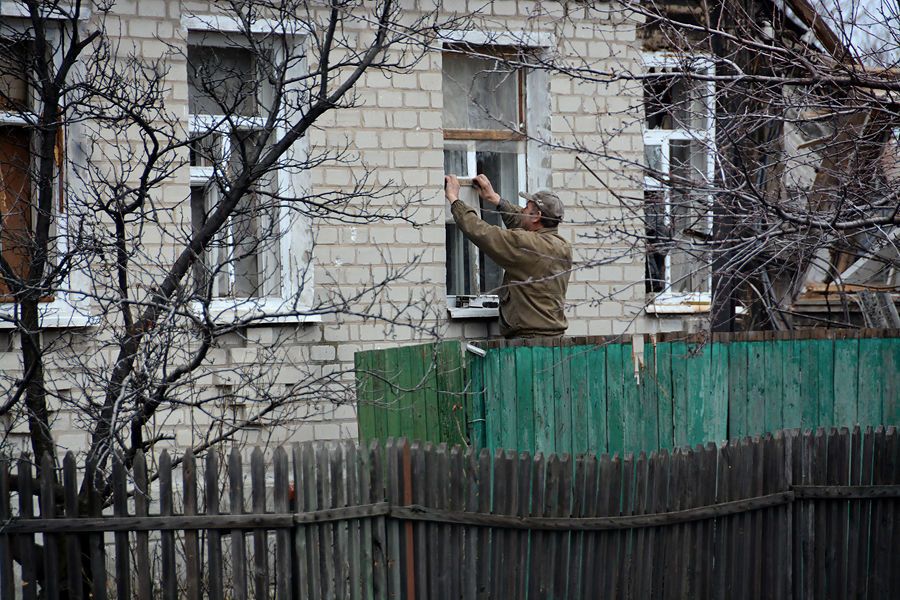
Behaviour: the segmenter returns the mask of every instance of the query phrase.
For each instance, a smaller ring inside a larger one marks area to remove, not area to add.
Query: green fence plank
[[[589,451],[596,454],[608,452],[607,413],[607,383],[606,346],[596,346],[589,349],[586,355],[587,368],[586,375],[588,383],[587,412],[588,442]]]
[[[748,347],[747,364],[747,385],[748,389],[747,402],[747,435],[756,435],[765,432],[766,422],[765,414],[766,406],[766,383],[765,344],[761,342],[750,342]]]
[[[491,452],[502,447],[502,438],[504,425],[502,417],[501,403],[502,385],[502,377],[500,369],[500,361],[501,351],[492,351],[485,357],[486,365],[484,377],[485,389],[484,402],[486,443]]]
[[[639,374],[640,380],[639,384],[640,408],[639,422],[641,430],[641,449],[655,449],[659,447],[659,434],[658,387],[655,348],[650,344],[645,344],[643,352],[644,365]]]
[[[658,409],[658,438],[660,442],[660,448],[675,448],[674,425],[674,412],[675,398],[673,390],[672,363],[672,344],[668,342],[656,343],[655,350],[656,361],[655,376],[657,387]]]
[[[360,441],[366,442],[377,436],[375,423],[376,411],[373,402],[373,377],[371,373],[370,363],[373,352],[357,352],[354,357],[354,366],[356,377],[357,416]]]
[[[583,346],[562,347],[563,360],[567,363],[570,376],[572,436],[572,451],[573,455],[592,451],[589,435],[589,420],[588,409],[591,394],[589,376],[591,368],[588,359],[591,347]]]
[[[408,437],[409,432],[404,432],[402,422],[402,413],[398,398],[397,391],[399,360],[399,348],[393,348],[383,351],[383,367],[384,391],[383,395],[386,414],[386,427],[385,432],[387,437]]]
[[[534,394],[534,408],[535,452],[541,452],[548,454],[554,452],[555,446],[554,378],[553,367],[553,349],[544,347],[531,347],[522,349],[531,352],[533,368],[532,375]]]
[[[834,402],[833,425],[838,426],[851,426],[857,423],[858,375],[858,369],[861,365],[860,346],[860,339],[834,339],[834,380]]]
[[[887,380],[895,374],[885,369],[887,366],[885,358],[889,356],[889,339],[869,338],[858,340],[858,353],[856,418],[854,424],[858,423],[863,426],[871,424],[879,424],[884,423],[882,409],[886,391]],[[838,398],[836,394],[836,408]]]
[[[422,372],[423,382],[421,394],[425,435],[424,439],[435,443],[446,442],[445,432],[442,431],[439,405],[440,399],[438,391],[442,383],[438,375],[441,363],[440,346],[436,344],[427,344],[416,347],[423,363]]]
[[[708,400],[710,409],[704,430],[704,442],[709,441],[719,442],[728,438],[728,398],[729,388],[728,383],[729,345],[722,343],[715,343],[711,345],[710,380]]]
[[[438,360],[436,378],[439,440],[445,441],[450,445],[468,443],[467,432],[467,404],[464,389],[465,384],[464,359],[460,342],[453,341],[445,341],[438,344],[437,352]]]
[[[783,348],[781,368],[782,372],[783,394],[783,428],[800,428],[802,420],[802,367],[801,344],[798,340],[786,340],[781,343]]]
[[[427,345],[408,346],[405,353],[408,364],[404,365],[404,371],[408,373],[407,378],[406,394],[409,418],[412,422],[413,439],[428,440],[427,403],[428,405],[427,371],[431,366],[433,359],[430,349]]]
[[[709,407],[709,398],[710,390],[708,384],[710,379],[711,363],[711,350],[708,342],[700,345],[693,345],[688,348],[688,355],[685,361],[687,368],[687,385],[685,389],[687,412],[687,444],[692,446],[707,441],[705,430],[705,421],[708,417],[706,413]]]
[[[818,401],[819,397],[819,369],[817,344],[819,340],[798,340],[800,357],[801,379],[801,429],[814,429],[820,426]],[[830,369],[828,372],[830,377]]]
[[[900,338],[889,338],[882,341],[885,345],[883,358],[884,364],[882,371],[884,379],[883,386],[883,398],[882,413],[885,424],[900,424]]]
[[[835,345],[833,340],[814,340],[816,350],[818,397],[819,426],[827,427],[835,425],[834,420],[834,395],[833,374],[835,370],[834,355]]]
[[[623,381],[622,362],[623,346],[619,344],[611,344],[606,347],[607,413],[608,435],[608,453],[624,452],[625,444],[625,436],[623,404]]]
[[[781,428],[784,421],[783,413],[784,399],[783,371],[782,366],[784,355],[783,343],[774,341],[757,342],[763,349],[765,367],[764,376],[765,415],[764,420],[764,430],[754,433],[773,432]]]
[[[420,370],[417,364],[414,347],[404,346],[397,349],[396,377],[397,393],[397,404],[400,414],[401,431],[412,440],[421,440],[422,433],[415,409],[420,403],[416,402],[417,398],[419,379],[416,372]]]
[[[625,419],[625,429],[624,434],[626,451],[638,451],[642,449],[643,435],[641,403],[641,395],[635,372],[635,361],[631,344],[622,344],[622,353],[623,408]]]
[[[683,342],[672,342],[671,347],[671,361],[673,408],[673,437],[674,447],[679,447],[688,444],[688,423],[689,419],[688,406],[688,382],[689,378],[688,365],[688,345]]]
[[[557,453],[573,453],[571,385],[571,377],[570,366],[563,356],[563,347],[553,347],[553,351],[554,397],[555,449]]]
[[[729,398],[728,438],[733,439],[746,435],[748,431],[747,420],[748,386],[748,358],[749,342],[739,341],[730,343],[729,352],[729,372],[728,376]]]
[[[468,355],[467,371],[470,378],[470,386],[467,391],[467,414],[469,418],[469,435],[476,452],[483,448],[487,447],[486,416],[485,411],[485,372],[488,362],[486,358],[474,355]]]
[[[497,413],[500,420],[497,428],[498,432],[498,447],[507,448],[518,448],[517,429],[517,380],[518,374],[516,366],[517,348],[505,348],[498,351],[498,383],[499,387],[497,391],[496,398],[499,405]]]
[[[533,355],[530,348],[518,348],[515,355],[516,359],[516,385],[515,390],[517,407],[516,414],[516,425],[519,443],[518,449],[532,453],[535,451],[535,432],[534,377]]]

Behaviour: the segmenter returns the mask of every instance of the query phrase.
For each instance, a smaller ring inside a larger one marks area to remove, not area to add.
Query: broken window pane
[[[479,149],[476,153],[477,169],[479,173],[485,174],[492,183],[499,194],[513,204],[517,204],[519,186],[518,175],[518,165],[519,155],[515,150],[515,144],[505,145],[494,143],[479,144]],[[482,253],[480,265],[480,284],[482,293],[496,293],[502,282],[503,270],[491,259]],[[481,200],[481,211],[482,219],[491,224],[503,227],[502,218],[496,207],[489,203]]]
[[[644,79],[644,88],[645,128],[650,129],[660,129],[667,130],[684,129],[702,130],[710,128],[712,116],[707,103],[709,93],[707,83],[695,78],[670,74]],[[651,68],[650,73],[672,72],[671,70]]]
[[[259,115],[257,97],[260,86],[257,76],[255,55],[246,48],[189,45],[188,50],[188,82],[189,110],[192,115],[228,115],[255,116]]]
[[[11,42],[7,40],[0,40],[0,110],[25,110],[28,105],[28,82],[26,74],[28,73],[29,48],[27,44],[20,42]]]
[[[452,53],[443,53],[443,63],[444,129],[490,130],[521,130],[519,105],[520,91],[519,70],[507,65],[500,59],[478,58]]]
[[[31,227],[32,219],[30,163],[31,159],[30,145],[31,137],[28,131],[21,127],[1,126],[0,131],[0,251],[16,278],[26,277],[31,251]],[[8,294],[10,289],[0,280],[0,293]]]
[[[445,143],[444,152],[444,173],[449,175],[452,174],[461,177],[467,177],[471,176],[468,166],[468,152],[466,144],[457,144]]]

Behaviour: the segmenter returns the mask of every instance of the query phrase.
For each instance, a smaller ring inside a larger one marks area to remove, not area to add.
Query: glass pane
[[[254,297],[264,295],[259,288],[260,276],[259,252],[265,242],[258,226],[258,208],[255,194],[250,194],[243,197],[236,208],[234,216],[231,221],[234,253],[234,287],[233,294],[237,297]]]
[[[711,269],[710,254],[700,247],[692,246],[688,244],[681,244],[669,253],[671,269],[671,284],[670,291],[677,293],[707,293],[711,291],[709,286]]]
[[[190,199],[192,230],[195,235],[201,229],[206,220],[206,194],[203,186],[192,186],[190,190]],[[207,265],[205,260],[198,260],[195,264],[193,269],[194,283],[194,288],[197,294],[204,296],[207,283]]]
[[[270,174],[260,179],[252,191],[241,198],[230,221],[231,253],[233,276],[233,288],[230,292],[237,297],[278,296],[281,287],[278,218],[278,202],[267,192],[274,188],[275,183]],[[231,137],[231,166],[234,177],[242,170],[245,158],[253,153],[263,134],[244,131]]]
[[[476,152],[476,160],[478,173],[484,173],[490,180],[495,190],[505,199],[514,204],[517,203],[520,188],[518,174],[519,152],[516,144],[481,143]],[[496,293],[502,282],[503,270],[490,258],[483,254],[480,258],[480,288],[482,293]],[[492,204],[482,201],[481,205],[482,213],[482,219],[489,223],[499,226],[503,225],[502,218],[500,214]]]
[[[444,53],[443,60],[444,129],[457,129],[520,130],[519,115],[519,71],[505,64],[498,59],[475,58],[452,53]]]
[[[221,160],[223,155],[222,140],[223,136],[214,134],[205,136],[191,143],[190,148],[190,166],[207,167],[221,165]]]
[[[663,160],[662,145],[644,145],[644,155],[645,165],[650,169],[658,172],[662,171],[663,165]]]
[[[670,163],[669,170],[673,187],[695,187],[700,188],[705,187],[709,170],[709,154],[704,144],[695,140],[671,140],[670,145]]]
[[[710,128],[710,111],[706,104],[709,85],[703,81],[675,75],[645,78],[644,91],[645,125],[647,129],[689,129],[704,130]],[[671,72],[671,70],[651,69],[651,73]]]
[[[457,175],[459,177],[468,177],[471,175],[468,171],[468,153],[465,145],[455,144],[450,144],[445,142],[444,153],[444,173]]]
[[[644,202],[646,241],[646,270],[645,291],[655,293],[663,291],[665,284],[665,254],[668,246],[666,240],[670,237],[666,229],[665,204],[665,191],[644,191]]]
[[[256,94],[260,84],[256,75],[255,56],[248,50],[243,48],[190,45],[188,49],[188,74],[189,112],[194,115],[213,114],[232,114],[246,116],[257,116],[258,110]]]
[[[445,228],[446,238],[447,294],[460,296],[469,295],[477,295],[478,291],[474,285],[475,267],[474,259],[478,250],[471,243],[466,240],[461,230],[453,223],[448,223]]]
[[[27,79],[29,51],[28,46],[22,42],[12,43],[5,41],[0,41],[0,109],[13,109],[24,110],[28,104],[28,84]]]

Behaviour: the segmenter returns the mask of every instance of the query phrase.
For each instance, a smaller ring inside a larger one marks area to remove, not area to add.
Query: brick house
[[[504,0],[490,3],[449,2],[430,18],[449,27],[423,30],[427,50],[406,68],[365,71],[355,86],[355,106],[325,112],[292,150],[310,153],[348,150],[347,159],[326,161],[306,171],[277,173],[273,197],[327,197],[336,191],[379,190],[369,199],[375,212],[407,200],[400,220],[317,218],[313,209],[279,229],[277,246],[245,247],[240,260],[220,262],[208,248],[202,263],[214,274],[195,274],[209,290],[206,310],[222,321],[242,318],[254,310],[278,314],[289,303],[290,315],[257,319],[222,333],[210,347],[184,398],[212,399],[200,409],[162,412],[147,423],[165,442],[183,447],[210,439],[259,411],[249,393],[298,394],[275,428],[256,421],[239,436],[250,443],[355,437],[352,379],[353,354],[358,350],[443,337],[485,338],[497,334],[497,268],[478,255],[448,221],[442,185],[445,172],[489,174],[507,199],[524,190],[554,188],[568,208],[561,232],[574,246],[576,264],[567,295],[570,336],[696,330],[709,309],[710,278],[705,274],[665,302],[656,300],[673,285],[671,257],[658,259],[660,289],[648,284],[643,245],[624,246],[596,233],[607,225],[642,230],[642,218],[624,219],[621,198],[632,198],[640,214],[645,147],[678,144],[678,130],[642,126],[644,86],[614,74],[670,69],[671,53],[647,51],[643,14],[626,6]],[[245,22],[215,3],[153,0],[119,2],[108,12],[50,15],[62,33],[75,22],[87,30],[100,19],[119,52],[133,51],[145,60],[165,59],[165,106],[185,135],[205,135],[205,146],[182,147],[176,154],[183,163],[154,189],[154,202],[165,208],[140,232],[144,257],[154,257],[135,277],[152,279],[175,258],[174,232],[198,231],[226,189],[216,188],[217,166],[203,158],[237,143],[240,131],[256,128],[261,115],[238,105],[241,120],[221,119],[203,78],[219,68],[230,78],[253,72],[247,34],[268,52],[298,52],[316,38],[302,21],[261,17]],[[61,355],[47,354],[55,442],[69,450],[90,444],[89,422],[66,402],[102,395],[104,379],[77,376],[70,367],[91,356],[99,373],[111,370],[115,341],[93,335],[108,314],[103,293],[81,294],[98,286],[94,268],[74,268],[44,306],[42,326],[68,341]],[[77,195],[80,163],[114,157],[115,139],[83,136],[91,123],[74,122],[66,128],[63,188]],[[6,389],[13,390],[22,372],[21,344],[11,303],[0,339],[0,364]],[[260,215],[252,225],[228,224],[219,248],[240,248],[282,218]],[[31,24],[20,4],[0,4],[6,28],[27,37]],[[3,444],[25,444],[28,434],[27,418],[7,413]],[[1,130],[7,157],[23,146],[21,123],[10,113]],[[349,20],[346,24],[348,51],[364,50],[371,22]],[[410,23],[429,12],[424,2],[403,2],[398,23]],[[403,275],[374,295],[356,292],[400,267]],[[576,77],[562,70],[526,67],[553,62],[608,75]],[[236,392],[235,371],[264,364],[269,367],[253,370],[253,384]],[[341,310],[318,310],[324,298],[342,298]],[[317,63],[298,59],[294,67],[299,77]],[[262,78],[255,99],[277,91]],[[74,209],[62,224],[74,231]],[[407,318],[424,326],[416,329],[403,326]],[[6,166],[7,186],[15,168]],[[309,19],[322,17],[317,7]]]

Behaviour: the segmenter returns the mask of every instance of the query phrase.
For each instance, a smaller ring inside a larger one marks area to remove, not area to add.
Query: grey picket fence
[[[345,598],[349,599],[614,598],[884,598],[900,588],[900,434],[893,428],[787,431],[764,436],[648,454],[570,456],[464,450],[396,440],[368,445],[310,443],[265,454],[254,449],[247,469],[238,450],[224,458],[209,452],[200,466],[190,453],[174,460],[164,452],[151,465],[140,453],[128,468],[116,459],[106,480],[67,454],[60,469],[47,457],[38,471],[28,457],[0,462],[0,597],[6,598]]]

